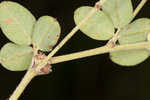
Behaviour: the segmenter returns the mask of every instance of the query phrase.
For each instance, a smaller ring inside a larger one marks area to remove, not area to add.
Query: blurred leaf
[[[127,50],[123,51],[111,52],[110,55],[111,60],[116,63],[123,66],[133,66],[138,64],[142,62],[148,58],[149,56],[149,52],[147,50],[143,49],[139,50]]]
[[[11,43],[6,43],[8,44],[4,45],[4,48],[3,46],[0,52],[0,58],[2,62],[1,62],[4,67],[9,70],[14,71],[22,71],[27,69],[30,65],[32,60],[33,52],[32,48],[27,46],[21,46]]]
[[[105,14],[107,14],[111,18],[113,22],[115,27],[117,28],[119,27],[121,28],[129,23],[130,23],[131,19],[132,21],[133,13],[133,9],[131,0],[106,0],[104,4],[103,3],[102,8]]]
[[[24,45],[30,45],[31,43],[31,37],[33,26],[36,20],[35,19],[33,15],[25,8],[19,4],[14,2],[9,1],[5,1],[1,3],[0,4],[0,25],[3,32],[9,39],[17,44]]]
[[[122,44],[128,44],[140,42],[145,41],[147,40],[147,36],[150,31],[150,19],[146,18],[141,18],[134,21],[134,22],[128,25],[121,30],[120,33],[119,43]]]
[[[35,25],[33,33],[33,37],[32,37],[35,44],[40,50],[46,51],[50,51],[52,48],[57,42],[60,35],[60,30],[61,32],[60,26],[58,22],[55,18],[48,16],[43,16],[41,17],[40,17]]]
[[[89,19],[85,24],[80,27],[82,28],[80,28],[82,32],[86,34],[88,36],[94,39],[99,40],[107,40],[111,38],[114,32],[114,27],[111,20],[101,11],[100,10],[98,11],[90,18]],[[75,12],[74,17],[75,23],[78,24],[85,18],[90,11],[91,11],[92,7],[86,6],[85,6],[78,8]]]

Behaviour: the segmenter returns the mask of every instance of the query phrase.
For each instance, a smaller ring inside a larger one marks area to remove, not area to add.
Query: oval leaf
[[[119,43],[122,44],[129,44],[145,41],[147,40],[147,36],[150,31],[150,20],[146,18],[143,18],[139,19],[128,25],[121,30],[120,33]],[[120,65],[128,66],[132,66],[140,63],[147,59],[149,56],[149,51],[145,50],[146,49],[142,49],[140,50],[133,50],[119,51],[110,53],[111,59],[114,62]]]
[[[35,22],[35,19],[33,15],[25,8],[19,4],[14,2],[9,1],[5,1],[1,3],[0,4],[0,25],[3,32],[9,39],[17,44],[22,45],[30,45],[31,43],[31,39],[32,29]]]
[[[111,18],[113,22],[115,27],[118,28],[120,28],[126,25],[132,20],[133,14],[133,9],[132,5],[131,0],[106,0],[102,6],[102,8],[105,14],[106,14]]]
[[[52,48],[57,42],[60,35],[60,30],[61,32],[60,26],[58,22],[55,18],[48,16],[42,16],[44,17],[40,17],[35,25],[32,38],[34,42],[34,45],[41,50],[46,51],[50,51]]]
[[[147,36],[150,31],[150,19],[146,18],[141,18],[134,21],[134,22],[128,25],[121,30],[120,33],[119,43],[122,44],[128,44],[140,42],[145,41],[147,40]]]
[[[132,50],[118,51],[110,53],[110,57],[112,61],[120,65],[125,66],[133,66],[138,64],[142,62],[148,58],[149,56],[149,52],[147,50],[141,49],[143,50]]]
[[[22,71],[27,69],[30,65],[32,60],[33,52],[32,48],[27,46],[21,46],[11,43],[6,43],[8,44],[4,45],[4,48],[3,46],[0,52],[0,58],[2,62],[1,62],[4,67],[9,70],[14,71]]]
[[[100,10],[98,11],[91,17],[89,19],[85,24],[80,27],[80,30],[88,36],[94,39],[99,40],[107,40],[111,38],[114,32],[114,27],[111,20],[101,11]],[[91,11],[92,7],[86,6],[85,6],[78,8],[75,12],[74,17],[75,23],[78,24],[85,18],[90,11]]]

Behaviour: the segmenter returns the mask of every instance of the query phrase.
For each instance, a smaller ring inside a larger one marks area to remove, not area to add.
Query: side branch
[[[141,9],[145,4],[147,1],[148,0],[141,0],[140,4],[138,5],[133,14],[133,18],[138,14]]]
[[[72,60],[86,57],[91,56],[92,56],[105,53],[117,51],[123,50],[136,49],[141,49],[143,48],[148,49],[149,45],[150,47],[150,42],[142,42],[144,43],[129,44],[114,46],[116,47],[112,48],[108,46],[104,46],[97,48],[89,50],[87,50],[75,53],[65,55],[54,57],[50,59],[51,64],[54,64],[66,61],[68,61]]]
[[[82,25],[86,23],[88,19],[94,15],[97,11],[98,10],[100,9],[102,4],[103,4],[105,0],[100,0],[100,1],[96,3],[94,7],[87,15],[75,28],[73,28],[71,32],[57,45],[54,49],[47,57],[48,58],[44,60],[36,69],[38,71],[45,65],[52,56],[54,56],[54,55],[67,41],[79,30]]]

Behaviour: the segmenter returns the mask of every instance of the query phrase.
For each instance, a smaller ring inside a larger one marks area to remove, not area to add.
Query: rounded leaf
[[[43,16],[39,18],[35,25],[32,38],[35,46],[38,46],[36,47],[43,51],[50,51],[52,48],[57,42],[60,35],[60,30],[61,32],[60,26],[58,22],[55,18],[48,16]]]
[[[124,66],[133,66],[138,64],[142,62],[148,58],[149,56],[149,52],[147,50],[143,49],[139,50],[127,50],[121,51],[111,52],[110,54],[110,58],[114,63]]]
[[[111,19],[108,18],[103,12],[99,10],[100,11],[98,11],[91,17],[90,17],[88,21],[80,27],[80,30],[88,36],[94,39],[99,40],[107,40],[111,38],[114,32],[114,27],[112,23]],[[75,23],[78,24],[85,18],[90,11],[91,11],[92,7],[86,6],[85,6],[78,8],[75,12],[74,17]]]
[[[0,52],[0,58],[2,62],[1,62],[3,66],[4,67],[9,70],[14,71],[22,71],[28,69],[28,68],[30,65],[32,60],[33,52],[32,48],[27,46],[22,46],[11,43],[7,43],[7,44],[3,46]]]
[[[17,44],[22,45],[30,45],[31,43],[31,37],[33,26],[36,20],[35,19],[33,15],[25,8],[19,4],[11,1],[5,1],[1,3],[0,4],[0,25],[3,32],[6,36],[9,39]]]
[[[120,33],[119,43],[122,44],[128,44],[140,42],[148,40],[147,39],[148,34],[150,31],[150,19],[146,18],[141,18],[134,21],[134,22],[128,25],[121,30]]]
[[[131,0],[106,0],[102,6],[102,8],[105,14],[106,14],[112,19],[113,23],[116,28],[120,27],[120,28],[128,24],[132,20],[133,14],[133,9]]]
[[[120,32],[120,36],[119,41],[120,44],[130,44],[140,42],[146,41],[147,40],[147,36],[150,31],[150,20],[147,18],[140,18],[142,19],[138,19],[132,23],[123,28]],[[139,49],[141,50],[133,50],[119,51],[110,53],[111,59],[114,62],[120,65],[128,66],[132,66],[140,63],[147,59],[149,56],[149,51],[148,51],[144,49]]]

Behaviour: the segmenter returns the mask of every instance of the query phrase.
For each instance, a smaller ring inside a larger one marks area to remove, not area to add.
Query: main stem
[[[19,97],[24,90],[25,88],[29,83],[37,74],[38,73],[34,71],[36,70],[33,70],[31,67],[27,72],[22,80],[13,93],[13,95],[10,95],[12,96],[8,99],[11,100],[18,100]]]
[[[141,43],[131,44],[119,45],[112,48],[111,47],[106,45],[106,46],[101,47],[89,50],[87,50],[75,53],[65,55],[51,58],[51,64],[54,64],[66,61],[77,59],[81,58],[95,55],[100,54],[111,52],[123,50],[138,49],[146,49],[147,47],[147,50],[150,45],[150,42],[145,42]],[[13,95],[8,99],[11,100],[17,100],[21,94],[24,90],[25,88],[34,77],[38,74],[37,71],[36,71],[32,68],[30,68],[26,74],[21,82],[13,93]]]

